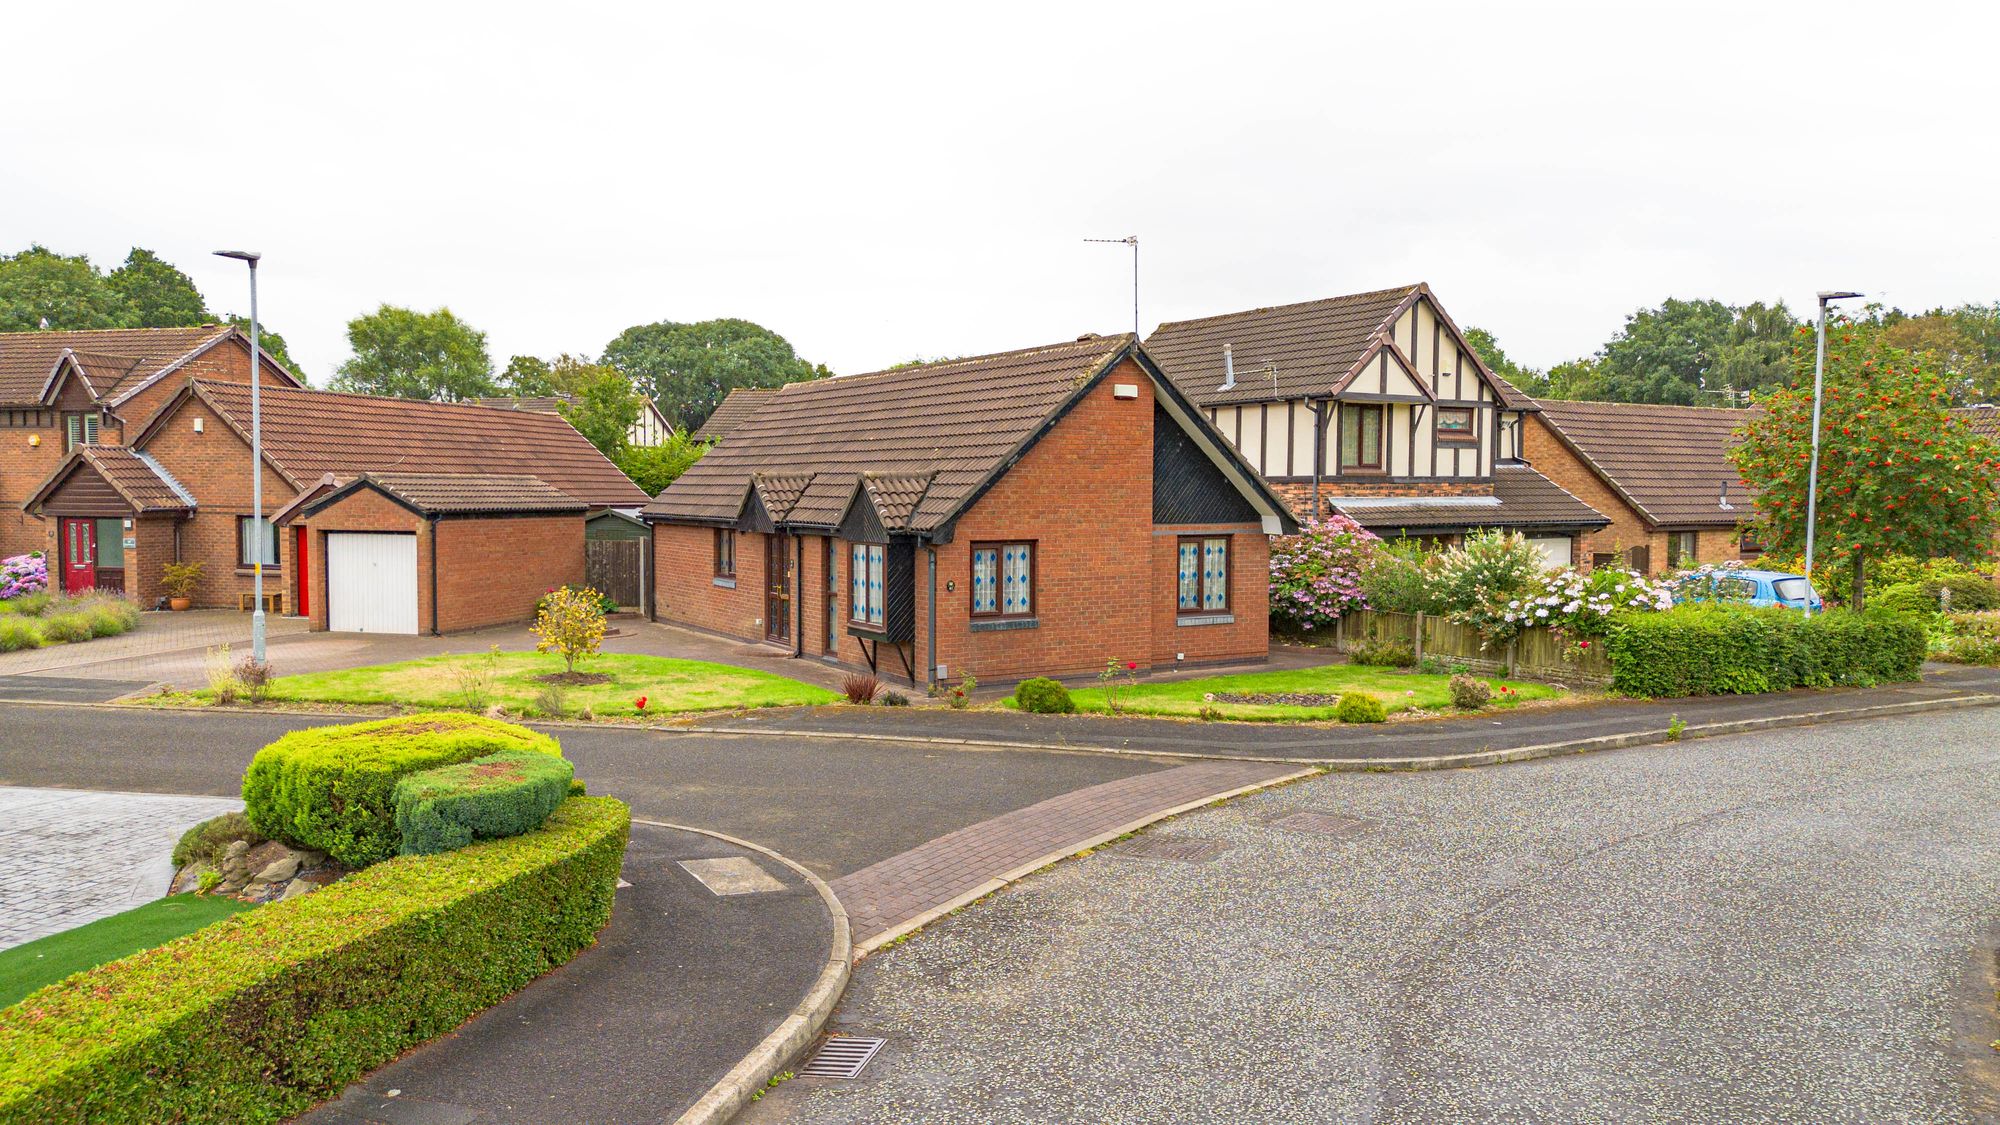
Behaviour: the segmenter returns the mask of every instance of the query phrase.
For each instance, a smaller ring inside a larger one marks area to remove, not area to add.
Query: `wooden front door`
[[[65,593],[79,593],[96,588],[96,521],[89,519],[62,519],[61,523],[62,563],[62,587]]]
[[[791,593],[793,574],[792,564],[791,537],[783,533],[773,533],[766,536],[766,551],[765,570],[767,586],[766,639],[775,642],[785,642],[790,640]]]
[[[310,617],[310,569],[308,563],[308,530],[304,525],[295,526],[295,544],[293,565],[296,583],[294,603],[296,615]]]

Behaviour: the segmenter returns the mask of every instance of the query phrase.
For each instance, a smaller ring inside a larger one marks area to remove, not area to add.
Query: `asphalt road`
[[[551,728],[592,793],[625,799],[637,815],[728,833],[775,849],[826,878],[848,873],[960,828],[1079,788],[1162,768],[1161,762],[1103,755],[1023,750],[936,749],[914,744],[827,739],[778,732],[735,736],[676,734],[615,727]],[[0,704],[0,785],[238,796],[242,773],[256,750],[289,730],[344,720],[250,713]]]
[[[747,1125],[778,1123],[1241,1122],[1972,1122],[1993,1120],[1994,921],[2000,918],[2000,756],[1993,711],[1977,710],[1708,740],[1474,771],[1332,775],[1206,810],[1018,884],[861,965],[835,1026],[889,1041],[860,1079],[788,1081],[740,1119]],[[1142,857],[1158,838],[1209,840],[1223,849],[1205,862]],[[1280,822],[1301,810],[1359,819],[1332,836]]]

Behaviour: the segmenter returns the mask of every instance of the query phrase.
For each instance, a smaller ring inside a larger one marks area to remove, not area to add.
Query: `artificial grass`
[[[1449,676],[1411,673],[1390,668],[1348,664],[1332,664],[1313,668],[1224,675],[1172,682],[1142,682],[1115,688],[1120,714],[1197,718],[1205,707],[1214,709],[1224,720],[1273,722],[1334,720],[1337,705],[1313,706],[1211,702],[1203,698],[1210,693],[1294,693],[1339,694],[1361,691],[1376,697],[1390,713],[1412,709],[1451,710]],[[1560,698],[1567,693],[1547,684],[1487,678],[1486,682],[1495,688],[1493,708],[1505,710],[1519,701]],[[1074,690],[1071,695],[1080,713],[1109,713],[1102,687]],[[1503,685],[1514,690],[1511,698],[1496,690]]]
[[[507,652],[497,654],[447,655],[361,668],[281,677],[271,682],[268,698],[275,701],[371,705],[396,705],[433,709],[499,706],[511,714],[533,717],[541,714],[536,698],[547,686],[532,677],[565,671],[561,657],[550,654]],[[766,672],[700,661],[630,654],[605,654],[578,663],[578,672],[611,675],[610,683],[565,687],[565,705],[572,715],[587,707],[595,717],[637,715],[639,697],[647,699],[644,714],[822,704],[838,701],[836,692]],[[469,701],[459,678],[460,670],[483,666],[490,659],[494,668],[484,704]]]
[[[35,991],[72,975],[167,942],[226,917],[254,908],[249,904],[223,896],[181,894],[165,898],[68,930],[41,938],[0,952],[0,1009],[12,1004]]]

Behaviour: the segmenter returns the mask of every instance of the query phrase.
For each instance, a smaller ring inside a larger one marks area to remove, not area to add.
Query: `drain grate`
[[[1276,826],[1296,831],[1318,834],[1343,839],[1356,836],[1370,827],[1370,822],[1362,819],[1343,815],[1310,811],[1302,811],[1278,819],[1273,822]]]
[[[804,1076],[845,1079],[855,1078],[884,1045],[885,1039],[854,1036],[830,1036],[798,1074]]]
[[[1160,859],[1184,862],[1202,862],[1213,858],[1224,850],[1225,845],[1219,841],[1196,838],[1145,835],[1126,842],[1110,850],[1107,854],[1118,857],[1148,859]]]

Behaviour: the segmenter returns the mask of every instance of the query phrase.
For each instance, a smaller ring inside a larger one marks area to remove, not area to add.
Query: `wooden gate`
[[[586,540],[586,583],[615,600],[620,607],[639,607],[642,603],[642,577],[641,554],[644,542],[634,539],[620,540]]]

